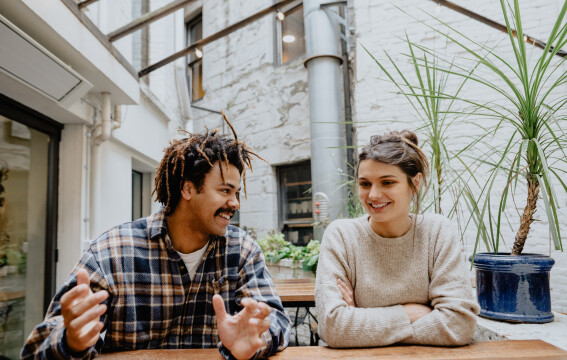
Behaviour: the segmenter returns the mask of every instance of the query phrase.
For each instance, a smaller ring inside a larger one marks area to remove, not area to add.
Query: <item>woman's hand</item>
[[[428,315],[432,310],[432,308],[426,305],[414,303],[407,303],[409,304],[404,304],[403,307],[407,314],[409,318],[411,323],[413,323],[422,317]]]
[[[337,279],[337,285],[340,292],[348,306],[351,306],[356,307],[352,286],[348,282],[346,283],[340,279]]]

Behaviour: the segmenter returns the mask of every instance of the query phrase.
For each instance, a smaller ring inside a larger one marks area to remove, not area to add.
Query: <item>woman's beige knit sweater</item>
[[[323,237],[316,281],[315,298],[317,307],[318,331],[322,339],[331,347],[361,347],[382,346],[399,343],[451,346],[468,344],[473,336],[479,307],[472,297],[471,286],[465,275],[465,265],[458,236],[450,221],[439,215],[418,215],[417,228],[413,228],[400,238],[382,238],[373,231],[366,215],[356,219],[336,220],[328,226]],[[407,303],[425,304],[433,308],[431,313],[411,323],[402,305]],[[347,306],[337,287],[337,278],[347,280],[353,285],[356,307]],[[411,221],[415,225],[415,215]]]

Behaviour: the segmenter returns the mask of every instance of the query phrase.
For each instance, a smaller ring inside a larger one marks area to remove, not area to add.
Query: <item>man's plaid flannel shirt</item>
[[[270,356],[288,345],[290,333],[290,321],[284,310],[266,268],[264,258],[257,243],[241,229],[230,225],[224,237],[212,236],[192,282],[181,258],[173,248],[167,232],[167,226],[163,213],[159,211],[151,216],[113,228],[94,241],[77,265],[63,287],[54,297],[44,321],[33,330],[22,350],[21,359],[47,359],[92,358],[101,351],[106,352],[152,349],[208,348],[217,346],[225,358],[233,357],[219,340],[212,300],[213,295],[218,293],[223,297],[228,313],[235,314],[243,308],[240,303],[243,298],[250,297],[267,304],[273,309],[269,317],[271,324],[264,336],[267,345],[256,353],[255,358]],[[71,354],[64,340],[65,332],[60,303],[62,295],[76,285],[76,272],[83,267],[89,272],[92,291],[107,290],[111,296],[104,302],[108,307],[107,312],[101,317],[106,333],[94,346],[79,354]]]

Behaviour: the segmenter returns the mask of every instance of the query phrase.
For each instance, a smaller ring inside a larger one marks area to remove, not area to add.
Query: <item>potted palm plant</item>
[[[451,145],[448,140],[455,139],[450,133],[456,123],[466,121],[466,114],[460,113],[454,109],[458,97],[468,80],[468,77],[474,73],[476,66],[468,70],[468,76],[462,77],[449,89],[450,78],[455,66],[453,61],[449,62],[446,68],[441,70],[434,50],[418,46],[412,42],[406,32],[405,38],[399,38],[408,46],[406,54],[400,54],[411,66],[412,71],[406,71],[397,64],[399,60],[394,58],[385,50],[383,59],[378,59],[367,49],[363,47],[385,76],[384,80],[394,85],[397,94],[404,96],[421,125],[416,130],[423,141],[423,146],[429,149],[429,156],[432,176],[427,191],[422,192],[419,200],[421,212],[433,211],[438,214],[443,214],[451,218],[459,216],[458,211],[461,197],[467,194],[466,178],[462,177],[467,173],[458,171],[452,163],[464,162],[460,155],[468,146],[456,151],[450,151]],[[451,99],[444,95],[452,90],[454,95]],[[443,202],[451,204],[448,209],[443,210]],[[385,123],[392,122],[386,118]],[[442,201],[448,196],[450,200]]]
[[[506,25],[509,40],[498,46],[498,51],[476,41],[434,16],[443,30],[423,22],[428,27],[458,46],[480,71],[474,72],[443,68],[439,69],[466,78],[469,84],[476,84],[494,100],[483,102],[461,95],[443,94],[447,98],[462,101],[468,105],[467,114],[481,116],[484,121],[491,120],[492,126],[484,126],[485,134],[496,134],[499,140],[505,140],[500,147],[484,143],[485,152],[478,162],[489,169],[482,181],[478,181],[479,191],[475,196],[471,192],[467,198],[471,214],[471,220],[478,228],[472,260],[477,272],[477,292],[482,316],[505,321],[542,323],[552,321],[549,281],[549,273],[555,261],[548,256],[522,253],[537,208],[543,208],[549,227],[549,234],[556,250],[563,250],[558,216],[559,190],[564,195],[567,191],[567,186],[563,178],[567,164],[565,127],[567,119],[560,109],[567,103],[567,96],[564,89],[567,82],[567,71],[564,66],[564,54],[561,50],[567,43],[567,28],[564,24],[567,10],[567,1],[563,4],[546,43],[533,40],[523,33],[519,0],[514,0],[512,4],[499,0]],[[503,238],[502,227],[509,219],[508,211],[511,206],[521,210],[511,253],[500,252],[500,242]],[[515,201],[521,191],[526,199],[525,207]],[[481,241],[486,246],[488,253],[477,253]],[[527,48],[531,45],[537,45],[544,50]],[[512,52],[511,60],[501,53]]]

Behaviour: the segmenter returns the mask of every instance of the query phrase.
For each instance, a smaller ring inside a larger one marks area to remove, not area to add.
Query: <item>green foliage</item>
[[[274,263],[287,258],[297,261],[303,261],[302,266],[303,270],[308,271],[316,272],[319,255],[320,241],[318,240],[312,240],[305,246],[297,246],[285,240],[284,234],[280,233],[272,232],[257,241],[267,261]]]
[[[358,196],[358,184],[357,180],[354,176],[348,175],[344,175],[345,180],[341,186],[346,188],[347,195],[346,210],[345,212],[348,218],[356,218],[361,216],[365,214],[366,212]],[[356,173],[356,169],[353,169],[352,173]],[[353,167],[349,163],[348,166]]]
[[[567,158],[564,149],[567,142],[564,131],[567,118],[562,110],[567,101],[567,96],[564,90],[567,82],[566,58],[560,59],[555,55],[567,45],[567,26],[565,22],[567,11],[567,1],[562,5],[543,51],[533,48],[529,52],[523,31],[519,0],[514,0],[512,4],[499,0],[506,25],[509,42],[498,45],[497,49],[489,48],[430,14],[439,26],[431,26],[418,19],[414,18],[460,48],[467,56],[462,57],[463,64],[458,67],[438,67],[439,71],[458,76],[482,88],[482,94],[491,98],[489,102],[455,94],[443,94],[447,99],[458,101],[468,105],[462,114],[479,118],[478,127],[483,133],[477,140],[484,154],[481,159],[475,159],[478,164],[489,168],[488,174],[483,170],[481,180],[476,179],[474,166],[465,167],[474,180],[467,185],[467,204],[472,215],[470,220],[478,228],[475,252],[481,239],[489,251],[498,252],[504,223],[509,221],[506,217],[509,201],[513,201],[518,184],[527,184],[527,205],[516,235],[513,253],[520,254],[532,222],[537,200],[540,194],[548,222],[550,235],[556,250],[563,250],[557,209],[559,200],[554,184],[560,184],[562,191],[567,192],[567,186],[564,181]],[[494,189],[495,179],[504,176],[506,180],[504,189]],[[496,137],[504,141],[502,145],[492,145],[490,140]],[[497,51],[509,51],[513,54],[511,60]],[[473,74],[467,68],[483,69]],[[417,48],[427,51],[417,44],[412,44]],[[516,209],[521,207],[517,204],[513,204]],[[442,54],[435,54],[442,60]]]
[[[453,109],[457,97],[467,82],[468,78],[461,79],[455,89],[448,90],[448,85],[452,70],[456,67],[453,61],[449,62],[447,70],[443,71],[439,67],[439,59],[434,55],[434,51],[413,43],[407,35],[399,40],[408,45],[408,53],[401,54],[411,65],[413,71],[407,71],[399,67],[399,60],[394,59],[388,52],[384,50],[384,59],[377,58],[365,48],[366,52],[370,55],[386,78],[382,80],[392,84],[397,90],[397,94],[404,96],[421,124],[416,130],[420,135],[422,142],[422,148],[429,148],[428,157],[430,164],[431,177],[428,183],[428,188],[421,192],[420,203],[420,209],[412,209],[412,211],[428,212],[432,207],[436,213],[443,214],[453,218],[458,208],[459,201],[463,195],[462,190],[462,174],[455,171],[456,167],[452,165],[450,161],[459,161],[460,151],[450,152],[447,145],[450,135],[450,130],[454,123],[461,121],[466,117],[459,115]],[[451,194],[453,206],[447,212],[442,210],[442,197]],[[454,92],[454,97],[445,96],[445,92]],[[475,66],[469,71],[469,75],[474,74]]]

